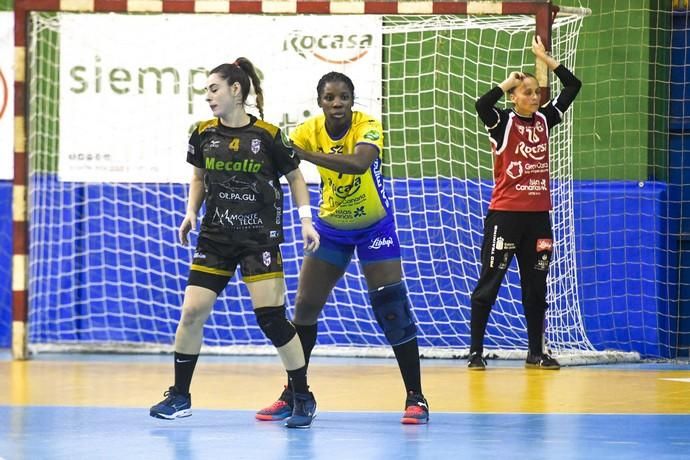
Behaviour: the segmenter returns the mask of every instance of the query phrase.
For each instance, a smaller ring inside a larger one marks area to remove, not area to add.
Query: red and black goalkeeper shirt
[[[476,109],[481,119],[488,129],[494,157],[494,178],[495,184],[489,209],[507,211],[547,211],[551,209],[549,166],[549,130],[562,121],[562,115],[572,103],[581,86],[581,82],[567,69],[561,65],[553,71],[564,86],[558,96],[544,105],[530,117],[522,117],[512,109],[504,110],[494,106],[504,94],[500,87],[495,87],[476,102]]]

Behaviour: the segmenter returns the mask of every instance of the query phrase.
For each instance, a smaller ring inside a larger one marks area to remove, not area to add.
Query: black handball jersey
[[[282,222],[283,216],[283,193],[279,178],[299,167],[299,160],[292,150],[288,140],[284,139],[279,128],[250,115],[251,122],[244,127],[232,128],[222,125],[217,118],[199,123],[190,137],[188,146],[187,161],[196,167],[204,169],[205,211],[200,230],[200,236],[222,244],[256,247],[273,246],[283,242]]]

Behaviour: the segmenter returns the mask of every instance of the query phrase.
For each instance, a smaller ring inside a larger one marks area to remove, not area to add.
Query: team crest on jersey
[[[262,253],[263,263],[266,267],[269,267],[271,263],[271,256],[270,252],[266,251]]]
[[[252,139],[250,148],[252,153],[256,154],[259,153],[259,152],[261,148],[261,140],[259,139]]]
[[[376,140],[380,139],[380,134],[378,131],[374,130],[369,130],[371,131],[366,132],[363,137],[366,139],[373,141],[378,141]]]

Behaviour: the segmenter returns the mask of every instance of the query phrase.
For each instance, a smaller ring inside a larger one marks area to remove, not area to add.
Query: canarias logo
[[[293,51],[305,59],[309,54],[322,61],[332,64],[347,64],[358,60],[366,55],[373,42],[373,36],[370,34],[348,34],[350,35],[336,34],[310,35],[295,31],[292,31],[284,40],[284,51]]]

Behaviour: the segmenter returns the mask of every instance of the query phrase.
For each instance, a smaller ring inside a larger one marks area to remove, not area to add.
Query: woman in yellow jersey
[[[390,201],[385,192],[381,170],[383,151],[383,130],[380,122],[365,113],[353,110],[354,86],[350,78],[341,73],[331,72],[321,78],[317,86],[318,103],[324,113],[306,120],[291,133],[294,150],[301,159],[316,164],[322,181],[319,212],[314,224],[320,236],[320,247],[315,251],[306,253],[300,274],[293,322],[301,339],[307,365],[316,340],[318,317],[337,281],[343,276],[355,250],[361,263],[376,319],[393,349],[402,375],[406,391],[405,410],[402,420],[404,424],[423,424],[428,422],[428,405],[422,393],[419,356],[415,321],[411,314],[406,288],[402,278],[401,254]],[[292,389],[289,383],[279,400],[256,414],[259,420],[279,420],[291,414]]]

